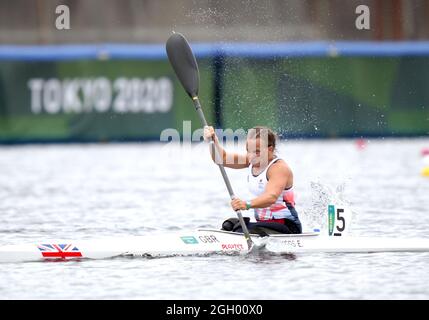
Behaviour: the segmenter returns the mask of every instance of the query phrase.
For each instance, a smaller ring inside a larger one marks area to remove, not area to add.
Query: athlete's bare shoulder
[[[291,168],[289,166],[284,159],[280,159],[276,161],[271,165],[270,169],[273,168],[275,168],[276,172],[278,170],[280,170],[284,172],[288,171],[292,172]]]
[[[286,179],[288,180],[287,187],[288,188],[292,186],[293,182],[293,174],[291,169],[287,163],[282,159],[279,159],[279,160],[272,164],[268,170],[267,173],[267,179],[269,180],[271,177],[276,176],[281,176]]]

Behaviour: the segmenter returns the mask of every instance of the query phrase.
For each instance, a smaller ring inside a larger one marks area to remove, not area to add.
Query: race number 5
[[[329,205],[328,208],[328,222],[329,236],[341,236],[346,233],[348,228],[347,228],[349,221],[350,216],[348,210],[347,210],[343,208],[337,208],[333,205]]]

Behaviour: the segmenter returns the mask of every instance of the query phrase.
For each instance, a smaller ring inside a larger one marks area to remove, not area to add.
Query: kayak
[[[199,229],[191,232],[184,231],[162,234],[116,238],[110,238],[87,240],[64,240],[46,241],[24,244],[5,245],[0,247],[0,262],[15,262],[38,261],[94,259],[105,259],[119,257],[158,257],[221,254],[249,254],[249,249],[244,235],[240,233],[210,229]],[[429,252],[429,238],[390,238],[368,237],[336,236],[323,235],[319,232],[310,232],[299,234],[272,234],[267,236],[251,235],[254,246],[250,251],[257,250],[262,250],[276,254],[288,254],[312,252],[356,253],[363,252]]]

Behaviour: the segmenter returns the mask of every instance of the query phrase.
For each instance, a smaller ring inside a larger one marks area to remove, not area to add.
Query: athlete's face
[[[273,151],[273,147],[268,145],[267,141],[263,141],[263,139],[257,138],[255,139],[247,139],[246,146],[248,156],[250,163],[254,166],[264,166],[268,165],[268,160],[270,155]]]

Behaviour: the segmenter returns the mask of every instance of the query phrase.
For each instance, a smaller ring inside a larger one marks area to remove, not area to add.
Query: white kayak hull
[[[36,261],[51,260],[90,259],[103,259],[112,258],[120,256],[150,256],[195,255],[204,255],[216,253],[248,253],[247,243],[242,234],[220,232],[217,230],[199,230],[190,232],[178,232],[167,234],[128,237],[122,238],[109,238],[89,240],[74,241],[66,240],[46,240],[31,244],[15,245],[8,245],[0,247],[0,262],[13,262]],[[259,240],[255,238],[255,243]]]
[[[20,245],[8,245],[0,247],[0,262],[17,262],[55,260],[86,259],[104,259],[122,256],[147,256],[152,257],[182,255],[235,254],[248,254],[247,242],[242,234],[208,229],[202,229],[197,231],[121,238],[110,238],[94,240],[71,241],[67,240],[48,240],[35,243]],[[429,238],[413,239],[355,237],[346,237],[323,236],[318,233],[307,233],[298,235],[273,235],[266,237],[252,236],[255,246],[260,249],[279,254],[306,252],[335,252],[339,253],[356,252],[420,252],[429,251]]]
[[[270,241],[266,242],[265,249],[274,253],[288,253],[311,252],[357,253],[384,252],[429,252],[429,238],[392,238],[370,237],[358,237],[346,236],[342,237],[328,236],[320,236],[314,237],[291,238],[283,237],[270,237]]]

